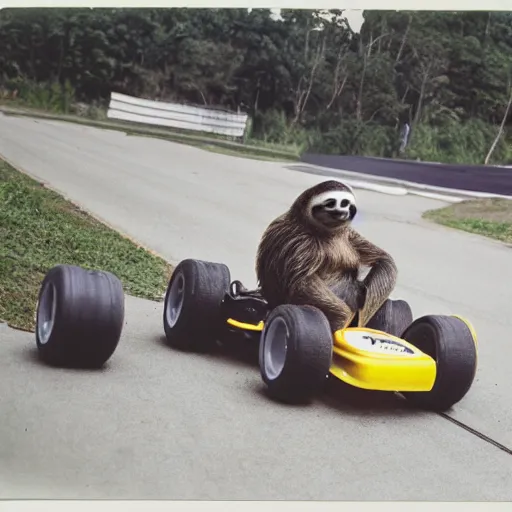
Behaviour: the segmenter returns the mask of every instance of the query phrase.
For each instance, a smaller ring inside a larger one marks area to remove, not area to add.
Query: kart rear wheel
[[[398,337],[402,337],[402,335],[406,329],[413,321],[413,314],[410,306],[405,300],[394,300],[388,299],[372,318],[370,320],[365,327],[385,332]]]
[[[316,308],[309,306],[281,305],[276,308],[269,314],[261,337],[259,355],[259,365],[262,378],[268,388],[269,395],[280,401],[287,402],[308,402],[320,391],[326,381],[332,361],[333,341],[328,321],[324,314]]]
[[[420,408],[440,412],[446,411],[461,400],[468,392],[474,380],[477,366],[477,344],[476,335],[471,325],[457,316],[430,315],[419,318],[410,325],[403,334],[402,338],[409,342],[431,357],[436,361],[437,369],[436,379],[432,390],[425,392],[403,392],[402,395],[412,404]]]
[[[190,351],[210,349],[215,343],[215,333],[219,325],[221,304],[230,285],[230,273],[227,265],[198,260],[187,259],[180,262],[176,267],[171,277],[165,296],[163,319],[165,333],[169,345],[177,349]]]
[[[87,270],[77,266],[59,265],[52,268],[44,278],[39,294],[36,315],[36,343],[41,359],[48,364],[53,366],[83,368],[99,368],[111,357],[118,345],[124,322],[124,292],[120,279],[108,272]]]

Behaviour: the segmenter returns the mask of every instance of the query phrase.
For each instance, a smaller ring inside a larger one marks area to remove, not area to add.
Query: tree
[[[267,9],[96,9],[32,8],[0,10],[0,89],[45,108],[61,103],[47,100],[72,85],[80,102],[108,101],[112,90],[143,97],[247,110],[254,120],[254,136],[283,143],[292,142],[313,150],[389,156],[399,147],[400,131],[407,121],[411,127],[411,139],[403,157],[455,161],[512,161],[512,150],[507,129],[511,120],[510,90],[512,63],[512,13],[491,12],[366,11],[360,34],[352,32],[342,10],[281,10],[281,18],[272,17]]]

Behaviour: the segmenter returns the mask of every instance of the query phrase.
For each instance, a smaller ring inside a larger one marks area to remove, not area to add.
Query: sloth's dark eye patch
[[[342,206],[340,207],[344,207],[348,206],[349,202],[349,200],[345,199],[343,199],[340,204]]]
[[[334,199],[328,199],[324,204],[325,207],[330,208],[334,208],[336,205],[336,200]]]

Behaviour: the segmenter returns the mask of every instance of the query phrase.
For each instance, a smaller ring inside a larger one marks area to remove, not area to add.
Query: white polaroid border
[[[434,509],[438,512],[444,511],[477,512],[490,507],[493,512],[510,511],[510,502],[400,502],[296,501],[163,501],[69,500],[0,500],[0,512],[91,512],[161,512],[197,512],[201,511],[236,512],[276,511],[303,512],[340,512],[345,509],[354,512],[375,512],[387,509],[391,512],[426,512]],[[306,9],[340,9],[360,12],[348,13],[349,22],[361,18],[363,10],[452,11],[512,11],[512,0],[486,0],[485,4],[477,0],[324,0],[320,3],[303,0],[260,0],[254,3],[247,0],[60,0],[0,0],[0,8],[14,7],[18,8],[41,7],[117,7],[176,8],[180,7],[201,8],[265,8],[277,10],[285,8]],[[371,487],[371,480],[366,484]]]
[[[491,512],[501,512],[510,511],[510,503],[504,502],[397,502],[390,501],[384,502],[316,501],[172,501],[144,501],[86,500],[78,501],[66,500],[62,501],[52,500],[0,501],[0,512],[89,512],[93,510],[99,512],[168,512],[200,512],[204,511],[227,512],[268,512],[272,511],[301,512],[340,512],[347,509],[353,512],[378,512],[386,510],[390,512],[442,512],[447,511],[481,512],[486,507],[490,507]]]
[[[7,7],[25,8],[30,7],[125,7],[170,8],[184,7],[223,8],[262,8],[279,9],[283,8],[312,9],[375,10],[461,11],[512,11],[512,0],[488,0],[484,3],[476,0],[344,0],[324,0],[320,2],[314,2],[306,0],[261,0],[254,2],[247,0],[136,0],[0,0],[0,8]]]

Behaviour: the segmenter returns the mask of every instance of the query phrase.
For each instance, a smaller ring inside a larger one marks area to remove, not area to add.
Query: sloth
[[[274,308],[281,304],[307,305],[316,307],[325,314],[333,332],[347,327],[356,321],[359,326],[365,326],[388,298],[395,286],[397,278],[397,266],[389,254],[366,239],[352,228],[351,224],[357,212],[355,196],[351,187],[337,180],[328,180],[311,187],[298,196],[287,212],[272,221],[263,234],[257,250],[256,271],[260,291],[270,307]],[[360,273],[366,266],[371,268],[363,280],[359,279]]]

